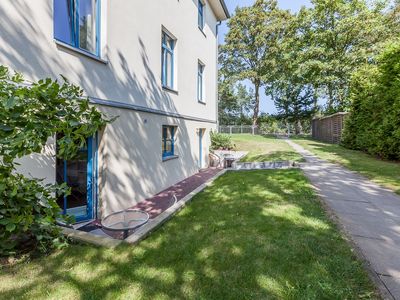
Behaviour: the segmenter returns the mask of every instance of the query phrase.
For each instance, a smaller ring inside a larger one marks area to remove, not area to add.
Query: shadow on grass
[[[191,298],[198,299],[241,299],[268,298],[291,299],[330,299],[359,298],[363,296],[375,297],[374,290],[362,268],[336,229],[327,219],[300,170],[267,171],[231,172],[216,180],[215,184],[194,198],[193,202],[170,221],[137,247],[122,246],[114,250],[99,249],[87,246],[73,246],[52,256],[4,270],[0,278],[0,289],[2,298],[54,298],[105,299],[118,298],[153,299],[158,298],[173,299]]]

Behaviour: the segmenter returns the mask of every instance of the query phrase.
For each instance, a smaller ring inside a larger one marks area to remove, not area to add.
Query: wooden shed
[[[314,118],[312,122],[312,137],[317,140],[330,143],[339,144],[341,140],[345,120],[348,115],[348,112],[340,112],[335,114],[328,116],[318,118]]]

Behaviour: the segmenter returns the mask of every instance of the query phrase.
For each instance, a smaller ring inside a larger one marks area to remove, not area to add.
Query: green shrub
[[[58,196],[66,195],[69,191],[67,185],[45,185],[41,180],[28,178],[16,173],[16,159],[33,153],[41,153],[48,139],[59,133],[63,136],[59,139],[57,156],[63,159],[73,158],[86,141],[86,138],[92,136],[109,121],[95,108],[89,105],[89,100],[82,97],[83,92],[80,88],[65,81],[61,84],[48,78],[27,86],[20,74],[11,74],[6,67],[0,66],[0,218],[0,255],[14,254],[20,251],[37,249],[45,251],[61,244],[60,231],[56,225],[56,219],[60,217],[60,209],[56,202]]]
[[[234,146],[230,135],[220,133],[211,131],[210,135],[211,137],[211,150],[216,150],[220,149],[229,150],[233,149]]]
[[[262,122],[259,127],[259,130],[260,134],[265,135],[280,134],[284,134],[285,132],[285,128],[282,128],[281,124],[278,121],[274,120],[273,121],[267,122]]]
[[[389,45],[378,58],[376,66],[372,65],[366,66],[353,75],[351,87],[351,98],[352,102],[350,112],[350,117],[347,119],[342,142],[345,147],[365,151],[373,155],[376,155],[386,159],[400,160],[400,43],[395,43]]]
[[[60,237],[60,229],[54,225],[61,211],[53,195],[62,195],[67,193],[68,189],[66,185],[58,187],[51,185],[44,185],[36,180],[25,178],[24,176],[17,174],[10,175],[6,172],[0,172],[0,206],[1,210],[0,225],[0,254],[13,254],[17,251],[28,251],[34,249],[44,252],[51,248],[63,245],[63,241]]]

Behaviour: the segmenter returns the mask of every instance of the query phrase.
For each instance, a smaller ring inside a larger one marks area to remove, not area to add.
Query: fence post
[[[243,134],[243,124],[241,124],[241,134]]]
[[[254,124],[252,127],[252,135],[254,135]]]
[[[230,128],[230,135],[232,135],[232,126],[228,127]]]

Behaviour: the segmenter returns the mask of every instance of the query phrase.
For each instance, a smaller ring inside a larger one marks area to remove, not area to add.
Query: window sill
[[[92,59],[102,63],[104,64],[108,64],[108,60],[104,60],[99,57],[95,55],[80,49],[74,47],[66,43],[62,42],[58,40],[54,40],[57,46],[61,47],[62,48],[67,49],[71,51],[75,52]]]
[[[206,33],[204,32],[204,28],[201,28],[199,25],[198,27],[200,31],[204,36],[205,37],[207,37]]]
[[[203,100],[198,100],[198,102],[199,104],[206,105],[206,102]]]
[[[178,155],[175,155],[171,156],[163,157],[162,160],[164,162],[175,159],[177,159],[180,157]]]
[[[165,91],[173,93],[177,95],[180,93],[176,90],[170,88],[166,86],[162,86],[162,89]]]

